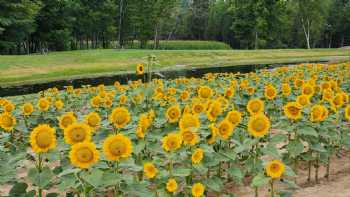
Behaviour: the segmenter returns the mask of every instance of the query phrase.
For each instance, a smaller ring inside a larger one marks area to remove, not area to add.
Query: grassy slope
[[[157,69],[183,69],[183,66],[175,67],[173,65],[187,65],[184,67],[222,66],[243,65],[264,63],[291,63],[295,61],[341,60],[350,60],[350,50],[344,49],[323,49],[307,50],[299,49],[277,50],[178,50],[167,51],[153,50],[124,50],[106,49],[104,50],[92,50],[61,52],[54,52],[47,55],[11,56],[0,56],[0,87],[9,86],[19,84],[39,83],[45,81],[76,78],[87,76],[116,74],[118,72],[133,71],[135,68],[135,64],[142,62],[146,62],[148,54],[154,54],[158,59],[160,64]]]

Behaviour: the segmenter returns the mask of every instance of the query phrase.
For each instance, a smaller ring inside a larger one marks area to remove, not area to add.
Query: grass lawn
[[[99,50],[89,50],[62,52],[53,52],[46,55],[0,56],[0,86],[3,87],[24,84],[30,84],[56,80],[89,77],[97,75],[110,75],[122,72],[134,72],[136,63],[146,63],[148,54],[152,54],[156,56],[159,62],[156,69],[183,69],[195,67],[224,66],[259,64],[286,63],[292,63],[296,61],[339,61],[350,60],[350,49],[315,49],[311,50],[299,49],[267,50],[171,50],[167,51],[161,50],[129,50],[101,49]]]

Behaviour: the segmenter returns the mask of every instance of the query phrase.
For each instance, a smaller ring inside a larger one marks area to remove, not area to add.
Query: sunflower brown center
[[[37,145],[41,148],[45,148],[49,147],[50,143],[51,145],[52,139],[52,138],[49,133],[45,131],[42,131],[38,133],[36,137],[36,141]]]
[[[261,132],[266,128],[265,121],[263,119],[259,118],[255,120],[254,120],[252,125],[253,129],[257,132]]]
[[[299,111],[299,108],[298,108],[294,106],[290,106],[289,105],[288,110],[291,114],[295,116],[298,115]]]
[[[280,166],[279,165],[274,163],[274,165],[273,163],[270,167],[271,172],[275,173],[279,171],[280,170]]]
[[[86,147],[82,148],[78,150],[77,150],[76,154],[77,158],[80,162],[89,162],[93,160],[93,152],[88,148],[84,148]]]
[[[2,117],[2,124],[6,127],[12,127],[13,125],[13,120],[10,116],[6,115]]]
[[[86,137],[86,133],[84,128],[78,127],[73,129],[72,130],[71,135],[72,139],[76,142],[80,142],[84,141]]]
[[[127,151],[127,148],[125,143],[121,141],[116,141],[112,142],[109,146],[110,151],[113,155],[118,156],[122,155],[123,154]]]

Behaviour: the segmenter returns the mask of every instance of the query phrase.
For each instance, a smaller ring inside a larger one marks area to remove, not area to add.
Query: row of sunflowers
[[[19,96],[11,98],[0,98],[0,185],[13,185],[8,196],[110,196],[195,196],[235,196],[227,185],[239,186],[248,183],[254,189],[252,195],[258,196],[260,187],[268,187],[271,196],[291,196],[294,189],[298,187],[295,182],[300,165],[307,165],[309,172],[307,180],[311,180],[310,173],[312,168],[316,171],[315,182],[319,180],[318,169],[322,165],[327,167],[326,177],[329,177],[331,157],[350,147],[349,125],[350,117],[349,92],[350,87],[350,63],[332,64],[304,64],[267,70],[259,70],[248,74],[230,73],[208,74],[201,78],[178,78],[174,80],[154,79],[145,70],[151,70],[152,64],[137,65],[137,73],[143,80],[132,81],[125,85],[115,82],[114,86],[99,85],[76,88],[69,86],[60,92],[57,88],[52,88],[34,95]],[[18,178],[17,170],[25,166],[27,178]]]

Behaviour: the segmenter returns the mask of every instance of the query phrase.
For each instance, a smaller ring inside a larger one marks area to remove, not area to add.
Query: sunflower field
[[[308,170],[308,180],[318,183],[320,166],[325,166],[327,170],[326,177],[330,175],[331,157],[350,148],[349,124],[350,118],[349,92],[350,88],[350,63],[332,64],[305,64],[281,67],[270,70],[259,70],[248,74],[232,73],[208,74],[202,78],[180,78],[169,80],[151,78],[152,63],[137,65],[136,71],[140,78],[125,85],[115,82],[114,86],[99,85],[95,87],[87,85],[79,88],[69,86],[60,92],[57,88],[52,88],[34,95],[19,96],[11,98],[0,98],[0,185],[11,185],[9,192],[0,196],[85,196],[148,196],[166,197],[171,196],[236,196],[230,188],[248,184],[253,189],[251,196],[259,196],[259,188],[268,188],[269,196],[292,196],[294,189],[299,187],[296,179],[300,166],[305,166]],[[18,169],[26,168],[24,179],[17,177]],[[315,176],[311,178],[311,171],[315,172]]]

